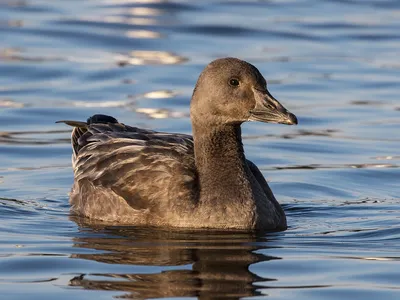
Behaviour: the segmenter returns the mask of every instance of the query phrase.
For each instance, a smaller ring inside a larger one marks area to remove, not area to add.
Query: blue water
[[[236,299],[242,297],[277,299],[400,299],[400,25],[400,2],[396,0],[316,0],[226,1],[88,0],[84,1],[0,0],[0,299],[88,299],[184,297]],[[271,93],[299,118],[298,127],[256,123],[246,124],[243,129],[246,155],[258,165],[287,213],[289,227],[287,231],[273,234],[201,231],[167,231],[141,228],[102,226],[69,216],[68,193],[73,180],[68,127],[53,122],[60,119],[84,120],[93,113],[108,113],[125,123],[157,130],[190,133],[189,101],[197,76],[209,61],[224,56],[240,57],[256,65],[268,80]]]

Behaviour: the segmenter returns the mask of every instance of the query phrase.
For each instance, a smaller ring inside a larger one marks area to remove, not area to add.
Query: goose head
[[[207,65],[199,77],[193,93],[191,104],[191,117],[193,122],[197,124],[203,124],[204,126],[218,124],[240,124],[247,121],[258,121],[268,123],[275,123],[291,125],[297,124],[297,119],[295,115],[290,112],[277,100],[271,95],[267,88],[267,82],[256,67],[242,60],[235,58],[224,58],[215,60]]]

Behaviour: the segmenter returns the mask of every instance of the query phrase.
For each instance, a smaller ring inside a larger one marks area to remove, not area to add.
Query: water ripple
[[[399,294],[400,204],[399,99],[399,22],[400,2],[396,0],[334,0],[270,1],[214,0],[200,2],[151,0],[51,1],[0,0],[0,29],[2,40],[0,55],[0,212],[3,221],[0,226],[0,293],[6,297],[25,299],[27,290],[30,298],[39,299],[63,297],[73,299],[177,297],[217,298],[266,297],[277,299],[399,299]],[[70,129],[53,123],[61,119],[85,120],[95,113],[111,114],[124,123],[161,131],[191,133],[189,102],[198,74],[210,60],[225,56],[236,56],[254,63],[267,80],[271,93],[299,117],[299,127],[256,123],[243,125],[245,155],[258,165],[287,214],[289,230],[277,233],[161,230],[146,228],[112,226],[69,216],[68,194],[73,180],[71,165]]]

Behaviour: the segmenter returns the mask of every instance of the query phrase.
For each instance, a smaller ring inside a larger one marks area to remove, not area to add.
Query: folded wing
[[[125,125],[117,122],[113,117],[104,116],[111,119],[106,119],[93,116],[87,122],[61,121],[75,127],[72,134],[73,162],[75,177],[75,184],[79,185],[90,184],[94,189],[97,187],[109,189],[110,193],[114,193],[123,198],[133,209],[146,209],[155,210],[170,209],[170,205],[179,205],[179,201],[170,197],[182,197],[184,201],[193,201],[197,198],[193,193],[198,190],[195,186],[197,181],[197,175],[195,171],[193,141],[191,136],[182,134],[174,134],[151,131]],[[85,196],[74,193],[78,197]]]

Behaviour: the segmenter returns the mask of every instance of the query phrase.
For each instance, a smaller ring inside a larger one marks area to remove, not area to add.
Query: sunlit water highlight
[[[323,1],[312,0],[290,1],[141,1],[127,0],[81,1],[7,0],[0,3],[0,292],[2,299],[90,299],[180,297],[214,298],[265,297],[271,299],[400,299],[400,149],[400,62],[400,2],[395,0]],[[225,56],[236,56],[254,63],[267,78],[272,94],[299,117],[299,127],[251,123],[243,127],[246,153],[261,169],[287,213],[290,229],[279,233],[255,233],[199,231],[169,231],[150,228],[106,227],[69,217],[68,194],[73,179],[70,161],[69,129],[53,122],[60,119],[84,120],[93,113],[108,113],[125,123],[158,130],[191,133],[188,102],[198,74],[210,60]]]

